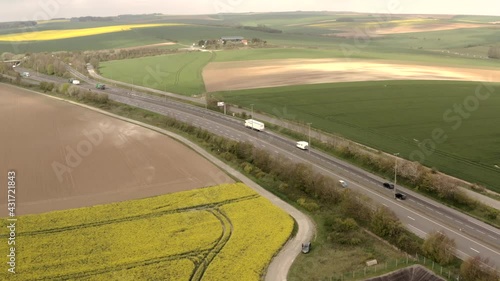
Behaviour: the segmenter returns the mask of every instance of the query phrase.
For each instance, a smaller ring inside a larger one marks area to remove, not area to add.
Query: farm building
[[[237,43],[241,43],[245,45],[248,45],[248,41],[243,37],[239,36],[223,36],[218,40],[224,44],[228,43],[226,42]]]
[[[245,39],[243,38],[245,37],[238,36],[224,36],[220,38],[220,41],[233,42],[240,42]]]

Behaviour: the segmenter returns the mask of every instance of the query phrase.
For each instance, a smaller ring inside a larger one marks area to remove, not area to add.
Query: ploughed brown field
[[[16,87],[0,84],[0,180],[3,194],[7,194],[7,172],[12,169],[16,172],[16,215],[29,214],[108,203],[152,196],[225,183],[230,183],[234,181],[214,165],[182,144],[166,136],[148,129],[119,120],[67,102],[57,100]],[[5,195],[0,203],[0,217],[7,217],[7,201]]]
[[[489,82],[500,81],[500,70],[421,65],[374,60],[336,59],[276,59],[272,60],[237,61],[231,62],[211,62],[203,69],[203,77],[206,89],[209,92],[294,85],[359,81],[394,80],[453,80],[476,81],[485,81]]]

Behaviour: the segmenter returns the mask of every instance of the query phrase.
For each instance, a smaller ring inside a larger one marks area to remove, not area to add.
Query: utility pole
[[[396,197],[396,192],[397,186],[396,188],[397,180],[397,162],[399,153],[394,153],[393,155],[395,156],[395,160],[394,175],[394,197]]]

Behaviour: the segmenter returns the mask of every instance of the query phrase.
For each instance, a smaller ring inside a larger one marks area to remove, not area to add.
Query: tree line
[[[500,59],[500,46],[491,46],[489,49],[488,53],[488,57],[494,59]]]
[[[13,22],[0,22],[0,29],[21,28],[32,27],[33,27],[37,25],[37,22],[35,21],[15,21]]]
[[[240,25],[236,27],[239,29],[243,29],[257,31],[269,33],[282,33],[283,31],[281,30],[272,28],[267,26],[263,24],[259,24],[256,26],[246,26]]]
[[[327,142],[319,142],[312,139],[312,145],[327,151],[331,152],[337,156],[348,160],[377,173],[391,178],[394,177],[395,169],[399,181],[414,189],[442,202],[479,215],[490,222],[497,225],[500,224],[500,212],[496,209],[482,203],[468,196],[460,187],[466,187],[480,192],[485,191],[485,188],[476,184],[467,184],[460,180],[441,173],[436,169],[426,167],[416,161],[410,161],[403,159],[398,159],[396,168],[394,156],[370,149],[345,139],[334,137],[330,137]],[[303,135],[285,130],[286,133],[294,134],[299,138],[303,138]]]

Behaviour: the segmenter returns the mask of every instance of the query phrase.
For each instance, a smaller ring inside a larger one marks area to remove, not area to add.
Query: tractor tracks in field
[[[41,281],[50,280],[64,280],[85,278],[123,270],[129,270],[138,267],[146,266],[170,261],[187,259],[193,263],[194,269],[189,280],[192,281],[201,281],[207,269],[211,263],[231,238],[233,231],[233,226],[229,217],[222,211],[218,208],[226,204],[258,198],[260,195],[255,195],[247,196],[234,199],[228,200],[214,204],[207,204],[202,207],[196,206],[191,210],[205,211],[209,212],[220,221],[222,233],[211,248],[186,252],[173,255],[157,257],[145,260],[121,264],[114,266],[101,268],[80,272],[65,274],[47,276],[40,278],[32,279]]]
[[[176,71],[174,79],[174,85],[177,86],[178,86],[180,78],[180,76],[183,71],[186,67],[190,65],[198,59],[196,56],[195,58],[191,60],[187,63],[183,65]]]
[[[260,195],[255,194],[253,195],[245,196],[221,201],[217,202],[186,207],[171,210],[155,211],[168,206],[161,206],[154,208],[152,212],[140,215],[125,217],[103,221],[100,221],[69,226],[57,228],[46,229],[34,231],[24,232],[20,232],[16,234],[19,236],[33,236],[57,233],[62,232],[102,226],[111,224],[131,221],[150,218],[158,217],[171,214],[175,214],[194,211],[200,211],[214,209],[226,204],[234,203],[247,200],[256,198]],[[1,234],[0,238],[5,238],[9,235],[5,234]]]
[[[215,208],[209,211],[220,221],[223,231],[221,237],[211,250],[210,249],[206,255],[197,265],[189,281],[201,281],[207,269],[210,264],[227,243],[231,237],[233,232],[233,226],[229,218],[218,208]]]
[[[158,257],[146,260],[122,264],[111,267],[106,267],[93,270],[86,271],[66,274],[57,275],[53,275],[40,278],[32,279],[33,280],[38,280],[42,281],[49,280],[69,280],[85,278],[93,276],[100,275],[112,272],[123,270],[129,270],[138,267],[146,266],[159,263],[171,261],[184,259],[188,259],[196,265],[196,257],[201,253],[198,251],[192,251],[174,255]],[[206,250],[206,252],[210,250]]]

